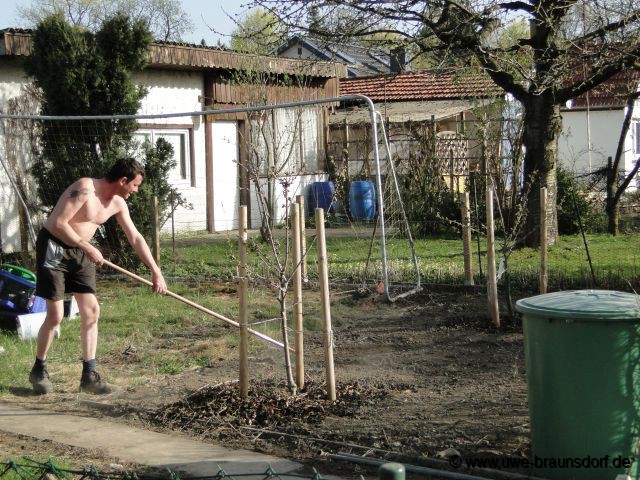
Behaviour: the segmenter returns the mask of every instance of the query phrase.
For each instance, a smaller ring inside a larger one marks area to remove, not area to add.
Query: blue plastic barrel
[[[349,205],[351,215],[354,220],[374,220],[376,212],[375,191],[373,182],[369,180],[365,180],[363,181],[353,181],[351,184],[349,194]]]
[[[310,216],[315,215],[315,208],[321,208],[325,210],[325,213],[333,209],[333,200],[335,189],[333,182],[329,181],[322,181],[318,182],[315,182],[311,184],[310,194],[309,211]]]

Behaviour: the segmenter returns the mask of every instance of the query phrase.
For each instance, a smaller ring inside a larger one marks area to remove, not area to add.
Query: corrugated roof
[[[217,45],[213,46],[209,46],[200,44],[196,44],[187,42],[154,40],[153,43],[160,45],[184,46],[196,48],[203,48],[215,50],[233,51],[225,47]],[[31,35],[34,33],[34,29],[26,28],[15,28],[10,28],[0,29],[0,34],[7,33],[15,33]]]
[[[273,57],[261,55],[246,54],[218,48],[175,42],[153,42],[150,47],[147,58],[147,67],[151,67],[184,70],[201,70],[220,69],[233,70],[256,69],[272,73],[278,73],[303,74],[312,76],[328,78],[346,76],[346,70],[343,64]],[[0,56],[25,56],[31,54],[33,30],[8,28],[0,31]]]
[[[381,75],[358,78],[340,79],[340,95],[347,95],[359,94],[368,96],[374,101],[406,101],[429,100],[444,100],[474,98],[493,98],[501,96],[505,93],[485,73],[472,73],[460,70],[421,70],[414,72],[408,72],[392,75]]]

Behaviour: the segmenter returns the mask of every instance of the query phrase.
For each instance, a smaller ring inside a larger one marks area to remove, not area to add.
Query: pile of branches
[[[327,399],[327,393],[322,383],[307,382],[304,389],[296,395],[291,395],[284,384],[276,384],[266,381],[253,383],[249,389],[249,394],[246,400],[241,397],[237,382],[202,387],[182,400],[162,407],[147,414],[147,420],[162,426],[180,430],[188,428],[193,432],[205,433],[213,426],[223,423],[228,426],[237,427],[253,427],[269,429],[285,428],[290,431],[293,424],[318,424],[327,416],[345,417],[354,415],[361,406],[374,403],[388,395],[389,388],[382,385],[366,385],[360,382],[350,383],[340,383],[336,385],[337,400],[332,402]]]

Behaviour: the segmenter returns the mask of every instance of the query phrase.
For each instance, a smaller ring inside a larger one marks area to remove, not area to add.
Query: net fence
[[[324,103],[250,108],[241,122],[212,112],[110,117],[37,117],[37,103],[27,94],[15,100],[0,118],[0,202],[0,256],[30,266],[34,237],[62,192],[73,180],[85,176],[99,178],[116,157],[126,155],[139,159],[146,167],[146,178],[139,193],[131,197],[128,205],[135,224],[151,244],[153,233],[152,197],[156,196],[160,243],[159,260],[165,272],[179,278],[229,280],[237,275],[238,205],[248,205],[252,249],[250,271],[257,281],[269,283],[274,263],[268,241],[275,240],[280,252],[287,252],[289,206],[301,197],[306,220],[307,278],[313,281],[317,275],[314,241],[314,207],[325,208],[331,281],[371,289],[389,289],[391,296],[413,291],[424,282],[463,283],[463,263],[442,274],[432,267],[428,251],[417,249],[415,243],[435,234],[458,239],[461,233],[460,194],[469,192],[472,202],[472,221],[478,253],[476,272],[480,284],[483,272],[481,237],[485,237],[483,195],[488,183],[497,192],[504,230],[519,201],[514,187],[522,183],[521,150],[517,143],[519,122],[489,115],[487,121],[392,122],[379,120],[375,133],[371,122],[348,114],[334,115]],[[139,268],[135,256],[113,218],[100,227],[94,240],[109,259],[133,269]],[[638,203],[630,193],[621,206],[621,229],[628,231],[636,230]],[[593,185],[577,192],[602,212],[602,196]],[[604,214],[585,217],[586,228],[603,232]],[[595,176],[566,172],[575,184],[586,185]],[[565,205],[569,217],[576,217],[571,204]]]
[[[132,471],[108,470],[98,468],[94,466],[86,466],[82,468],[72,468],[66,467],[52,460],[44,462],[24,457],[23,458],[0,461],[0,479],[13,480],[35,480],[39,479],[62,480],[98,480],[102,479],[117,480],[178,480],[182,478],[197,479],[229,480],[240,479],[266,480],[275,479],[291,480],[298,479],[321,480],[328,478],[314,471],[310,474],[306,474],[279,472],[269,466],[262,471],[230,474],[220,467],[214,470],[208,475],[202,477],[188,476],[183,476],[169,469],[162,473],[148,473]]]
[[[324,208],[332,241],[353,242],[359,255],[348,260],[337,279],[374,287],[383,280],[385,268],[384,207],[388,197],[390,206],[400,200],[399,194],[387,195],[392,187],[386,170],[379,174],[373,149],[366,173],[349,171],[342,177],[329,165],[332,161],[326,149],[325,106],[309,103],[308,105],[266,109],[249,109],[243,122],[213,119],[211,112],[196,112],[150,116],[76,117],[43,117],[34,115],[26,108],[0,117],[0,156],[6,176],[0,182],[0,194],[6,207],[0,219],[0,245],[3,254],[32,251],[35,235],[67,187],[81,177],[100,178],[116,159],[123,156],[137,158],[145,167],[145,180],[139,192],[127,201],[131,216],[144,237],[151,240],[156,220],[163,247],[159,257],[179,276],[198,276],[194,266],[179,261],[176,253],[182,246],[219,243],[218,250],[233,245],[237,237],[239,205],[248,205],[249,227],[255,233],[256,243],[276,241],[277,251],[288,248],[281,239],[289,236],[288,219],[292,202],[302,202],[310,239],[308,249],[312,265],[315,208]],[[106,256],[135,269],[136,261],[113,218],[99,227],[94,240]],[[233,275],[234,265],[217,268],[220,263],[208,258],[199,276],[225,278]],[[256,260],[254,271],[259,278],[268,273],[263,261]],[[157,198],[157,212],[150,207],[153,197]],[[402,232],[410,230],[394,226],[392,230]],[[409,282],[417,275],[409,273]],[[398,284],[406,279],[395,277]]]

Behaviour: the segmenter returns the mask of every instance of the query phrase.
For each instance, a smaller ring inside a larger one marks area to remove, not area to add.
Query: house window
[[[142,146],[145,142],[150,142],[154,147],[159,138],[166,140],[173,148],[173,158],[175,162],[175,166],[169,171],[169,182],[172,184],[191,183],[193,187],[193,177],[191,157],[191,136],[190,129],[186,128],[167,128],[156,127],[152,128],[144,128],[140,129],[134,134],[134,138],[138,141],[138,148],[135,155],[143,160],[142,155],[143,155]]]
[[[633,121],[632,126],[632,128],[633,150],[635,154],[640,154],[640,119],[638,119]]]

